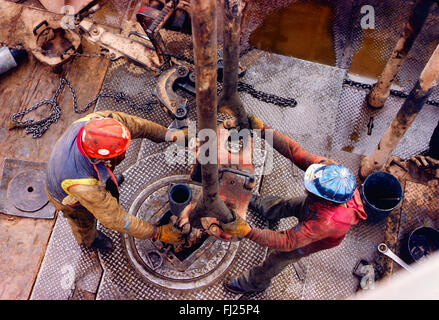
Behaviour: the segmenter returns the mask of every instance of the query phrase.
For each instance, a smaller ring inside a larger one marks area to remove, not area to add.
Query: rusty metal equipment
[[[49,201],[45,191],[45,175],[46,163],[28,161],[13,159],[5,159],[3,169],[3,173],[0,186],[0,211],[6,214],[23,217],[39,218],[52,219],[55,214],[55,209]]]
[[[197,116],[198,126],[199,130],[208,129],[216,132],[217,128],[217,101],[216,88],[217,72],[216,67],[217,57],[217,35],[216,12],[217,6],[216,1],[205,1],[193,0],[191,3],[191,9],[198,13],[192,17],[192,31],[194,47],[195,68],[196,80],[196,94]],[[217,163],[207,163],[201,165],[201,171],[203,190],[203,197],[190,217],[190,223],[194,226],[200,226],[200,218],[207,214],[224,222],[229,222],[233,220],[233,215],[218,195],[219,184]],[[206,142],[216,146],[217,141],[209,141],[205,138],[201,143],[202,147]],[[218,158],[217,150],[212,150],[213,154],[211,155],[214,160]]]
[[[33,35],[35,36],[30,38],[30,46],[35,49],[32,51],[35,57],[40,61],[53,67],[56,67],[72,59],[73,55],[78,51],[81,41],[80,35],[70,29],[63,28],[59,22],[50,22],[44,20],[33,27]]]
[[[135,32],[130,32],[128,37],[114,33],[88,20],[82,20],[79,24],[79,28],[83,31],[87,40],[94,44],[101,46],[110,59],[115,60],[123,56],[141,66],[150,70],[158,72],[161,65],[159,58],[150,40],[146,37]],[[141,41],[133,39],[133,36],[141,39]]]
[[[153,94],[160,103],[165,112],[170,116],[173,121],[170,128],[182,129],[187,127],[187,117],[189,110],[187,104],[187,99],[177,93],[177,89],[181,89],[193,95],[196,95],[195,82],[195,73],[184,65],[175,65],[163,71],[158,78],[157,85],[153,92]],[[224,65],[221,50],[218,50],[217,69],[217,79],[220,83],[223,79],[223,67]],[[246,69],[239,63],[237,77],[241,77],[245,75]]]
[[[224,203],[228,209],[245,219],[252,193],[256,183],[252,154],[253,148],[253,139],[246,136],[240,135],[236,128],[233,128],[232,121],[227,120],[218,126],[218,163],[219,183],[218,196]],[[217,217],[204,217],[201,221],[205,230],[211,235],[222,240],[221,236],[222,232],[219,226]],[[235,241],[239,239],[230,239]]]
[[[405,25],[400,39],[398,41],[378,81],[373,87],[371,91],[366,98],[368,105],[373,108],[379,108],[383,107],[386,100],[390,94],[390,88],[397,75],[400,68],[403,62],[407,56],[423,26],[426,19],[434,2],[431,0],[418,0],[408,21]]]
[[[218,107],[220,111],[229,111],[236,117],[240,128],[249,128],[248,117],[242,102],[238,94],[238,77],[239,61],[240,47],[242,2],[239,0],[224,0],[224,60],[223,91],[218,103]]]
[[[436,86],[439,78],[439,44],[432,55],[422,72],[419,79],[395,117],[379,143],[373,154],[362,159],[360,173],[361,177],[365,178],[374,171],[379,171],[385,164],[390,155],[421,110],[425,102],[430,95],[434,86]]]
[[[136,15],[137,21],[139,22],[151,41],[158,55],[161,65],[167,61],[164,54],[165,50],[163,40],[159,31],[167,25],[170,29],[177,30],[182,30],[185,23],[188,24],[188,18],[190,15],[190,5],[188,1],[181,0],[159,1],[155,0],[151,2],[149,7],[142,7]]]

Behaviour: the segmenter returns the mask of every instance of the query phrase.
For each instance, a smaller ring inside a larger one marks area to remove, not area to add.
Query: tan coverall
[[[157,228],[149,223],[128,213],[119,205],[118,201],[109,191],[105,189],[105,185],[93,184],[95,185],[78,184],[68,187],[69,195],[60,203],[53,198],[46,189],[49,199],[56,209],[62,211],[65,217],[67,218],[77,242],[86,246],[90,246],[97,236],[96,219],[100,221],[106,228],[129,234],[131,236],[142,239],[151,238],[157,235]],[[123,124],[129,129],[132,139],[141,138],[146,138],[158,143],[167,141],[168,129],[160,125],[142,118],[127,114],[122,112],[108,111],[98,111],[78,120],[78,121],[89,120],[94,118],[111,117]],[[85,209],[75,209],[67,205],[78,201]],[[109,169],[114,170],[114,165]],[[123,227],[129,225],[129,229]]]

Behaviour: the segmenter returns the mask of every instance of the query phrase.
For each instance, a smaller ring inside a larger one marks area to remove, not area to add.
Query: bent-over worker
[[[233,293],[247,293],[263,291],[269,286],[272,278],[278,274],[288,265],[313,253],[338,246],[342,241],[351,226],[367,218],[360,196],[359,192],[356,188],[355,177],[349,169],[327,158],[314,155],[304,150],[297,142],[278,132],[273,129],[273,147],[305,172],[304,184],[307,191],[307,196],[290,199],[284,199],[273,196],[267,197],[253,196],[249,206],[264,217],[270,220],[274,220],[294,216],[298,218],[299,223],[293,228],[283,231],[274,231],[267,229],[252,228],[245,220],[236,215],[235,220],[227,224],[221,224],[224,233],[237,237],[245,237],[263,246],[273,249],[262,264],[244,272],[241,276],[227,280],[224,286]],[[250,119],[252,129],[260,129],[264,138],[265,130],[272,129],[252,115]]]
[[[112,241],[95,227],[98,219],[104,227],[142,239],[155,239],[169,243],[178,243],[183,240],[181,232],[174,227],[172,223],[158,227],[147,222],[126,212],[118,203],[119,195],[118,186],[123,180],[123,175],[113,175],[114,168],[124,159],[131,139],[140,138],[147,138],[157,143],[176,140],[178,134],[158,124],[138,117],[121,112],[107,111],[98,111],[74,122],[58,140],[53,149],[47,166],[46,189],[49,199],[54,205],[56,209],[62,211],[68,222],[78,243],[86,246],[104,250],[112,250]]]

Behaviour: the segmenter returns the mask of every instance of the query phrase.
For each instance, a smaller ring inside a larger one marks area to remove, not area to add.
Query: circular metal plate
[[[19,210],[27,212],[35,212],[43,208],[48,203],[48,199],[44,189],[45,183],[45,173],[39,170],[25,170],[20,172],[9,182],[7,196],[9,201]]]
[[[184,258],[172,252],[162,252],[163,262],[159,267],[152,267],[148,254],[153,250],[159,251],[157,243],[150,240],[135,239],[125,234],[124,241],[130,262],[141,275],[146,279],[165,288],[185,290],[203,287],[213,282],[225,272],[232,262],[239,247],[239,242],[224,242],[208,236],[200,245]],[[189,182],[179,176],[170,176],[162,179],[148,186],[135,200],[130,209],[130,213],[151,223],[157,224],[162,214],[168,207],[168,189],[170,183],[187,183],[191,189],[194,198],[199,198],[202,189],[199,184]]]

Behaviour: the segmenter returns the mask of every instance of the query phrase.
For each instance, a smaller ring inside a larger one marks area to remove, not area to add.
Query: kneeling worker
[[[168,243],[178,243],[184,240],[180,231],[171,224],[157,227],[126,212],[118,203],[119,195],[118,186],[124,176],[112,174],[114,169],[125,157],[125,153],[130,143],[131,138],[147,138],[157,143],[176,140],[177,134],[158,124],[126,113],[109,111],[98,111],[74,122],[58,140],[53,149],[47,167],[46,190],[49,199],[57,210],[62,211],[69,223],[77,242],[86,246],[104,250],[112,250],[112,241],[95,227],[98,219],[105,227],[143,239],[155,239]]]
[[[289,264],[318,251],[335,247],[340,244],[351,226],[367,218],[359,192],[356,188],[355,177],[349,169],[329,159],[311,154],[304,150],[298,143],[276,131],[273,131],[273,148],[288,158],[300,168],[305,171],[304,181],[307,195],[299,198],[287,199],[272,196],[263,198],[259,196],[253,196],[249,206],[264,217],[270,220],[274,220],[294,216],[298,218],[299,222],[295,227],[285,231],[274,231],[267,229],[262,230],[250,227],[239,215],[233,222],[221,225],[224,233],[237,237],[245,237],[263,246],[275,249],[270,253],[262,264],[244,272],[241,276],[226,281],[225,286],[230,292],[241,294],[261,291],[269,287],[272,278],[278,274]],[[253,129],[261,129],[263,138],[265,130],[272,129],[253,116],[249,118]]]

